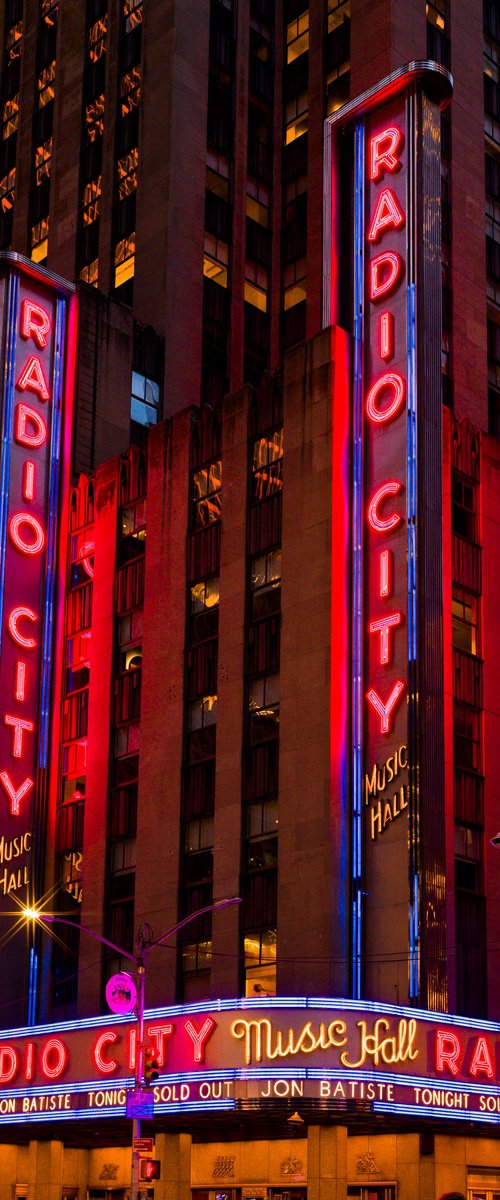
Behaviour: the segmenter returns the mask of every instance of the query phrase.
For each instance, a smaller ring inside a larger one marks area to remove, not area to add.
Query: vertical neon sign
[[[429,927],[439,928],[438,910],[443,901],[444,810],[440,774],[442,767],[441,585],[439,571],[440,556],[441,456],[440,304],[439,139],[440,108],[451,96],[451,77],[436,63],[411,63],[348,104],[327,120],[325,144],[325,274],[324,325],[341,323],[352,331],[354,357],[351,444],[352,492],[345,500],[351,511],[352,616],[351,621],[351,751],[352,875],[351,983],[353,995],[440,1005],[444,994],[438,967],[427,967],[437,942]],[[352,216],[339,201],[349,171],[353,181]],[[427,942],[423,974],[422,937]]]
[[[51,682],[54,639],[58,529],[61,483],[66,480],[71,411],[64,385],[64,371],[73,288],[15,255],[6,254],[0,257],[5,372],[2,411],[0,535],[0,910],[15,915],[19,904],[26,903],[42,886],[43,831],[46,805]],[[11,944],[11,998],[23,1007],[30,988],[25,959],[25,937]],[[32,948],[30,974],[34,977],[38,965]]]

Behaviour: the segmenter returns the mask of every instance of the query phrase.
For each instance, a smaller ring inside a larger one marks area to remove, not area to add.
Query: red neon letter
[[[383,598],[389,596],[390,584],[390,576],[391,556],[389,550],[385,550],[380,553],[379,566],[380,573],[379,576],[379,595]]]
[[[470,1075],[476,1076],[479,1072],[491,1079],[494,1075],[494,1070],[491,1058],[490,1048],[484,1036],[479,1036],[476,1042],[472,1059],[470,1066]]]
[[[42,400],[48,400],[50,395],[40,359],[33,354],[27,361],[17,381],[16,386],[22,390],[29,390],[34,392],[39,395]]]
[[[38,644],[37,640],[33,637],[26,637],[18,630],[18,623],[21,618],[25,618],[32,622],[37,622],[39,618],[37,613],[30,608],[25,606],[20,606],[13,609],[9,615],[8,620],[8,627],[10,635],[17,644],[28,649],[35,648]]]
[[[29,555],[36,555],[43,549],[45,542],[45,536],[43,528],[37,518],[31,514],[27,513],[18,513],[12,517],[9,526],[9,531],[12,541],[17,549],[23,553]],[[27,542],[21,537],[20,530],[23,525],[30,527],[35,537],[35,541],[32,544]]]
[[[26,1045],[25,1054],[25,1075],[26,1081],[30,1081],[33,1077],[34,1071],[34,1043],[29,1041]]]
[[[392,173],[399,169],[401,165],[398,153],[403,140],[402,131],[397,127],[388,127],[380,133],[371,137],[370,142],[370,178],[374,181],[378,180],[385,169]]]
[[[193,1043],[194,1052],[193,1059],[196,1064],[205,1061],[205,1050],[206,1044],[214,1031],[216,1027],[216,1023],[212,1018],[207,1017],[204,1022],[199,1032],[191,1020],[186,1021],[185,1028]]]
[[[367,694],[367,698],[369,702],[380,717],[380,732],[385,734],[389,732],[390,728],[390,717],[405,687],[404,681],[397,680],[385,703],[381,700],[376,691],[372,688]]]
[[[370,263],[370,300],[375,301],[386,295],[396,287],[402,270],[402,259],[398,253],[391,251],[386,251],[373,258]],[[389,268],[387,274],[383,273],[384,266]]]
[[[14,731],[13,735],[12,756],[18,758],[22,757],[22,752],[23,730],[33,732],[34,726],[33,722],[29,720],[25,720],[5,713],[4,718],[4,724],[8,727],[12,727]]]
[[[380,632],[381,636],[380,641],[380,662],[382,665],[388,663],[390,655],[389,644],[389,629],[400,624],[403,615],[399,612],[370,622],[369,627],[370,633]]]
[[[30,501],[34,499],[35,478],[35,465],[32,461],[28,460],[24,463],[23,474],[23,500]]]
[[[102,1057],[101,1050],[108,1044],[115,1043],[118,1039],[118,1034],[111,1029],[102,1033],[97,1039],[93,1049],[94,1057],[97,1069],[103,1074],[112,1074],[118,1067],[118,1061],[112,1058],[107,1060]]]
[[[459,1070],[458,1059],[461,1052],[461,1045],[460,1040],[455,1033],[437,1029],[436,1034],[435,1054],[436,1064],[436,1071],[443,1071],[448,1066],[453,1076],[457,1075]]]
[[[405,224],[405,217],[399,205],[397,198],[391,189],[385,189],[379,194],[367,236],[369,242],[377,242],[382,233],[388,228],[398,229]]]
[[[164,1066],[167,1060],[166,1039],[172,1036],[175,1030],[175,1025],[171,1023],[166,1023],[147,1028],[146,1034],[155,1053],[159,1066]]]
[[[26,664],[22,661],[18,660],[16,663],[15,680],[15,699],[20,702],[24,702],[25,696],[26,670]]]
[[[379,349],[381,358],[386,361],[394,355],[394,318],[392,312],[386,311],[381,314],[379,323],[380,343]]]
[[[0,773],[0,780],[4,787],[10,800],[10,815],[18,816],[20,812],[20,802],[29,792],[34,785],[33,779],[27,777],[23,783],[16,791],[8,773],[4,771]]]
[[[17,1051],[10,1045],[8,1044],[1,1047],[0,1052],[0,1084],[6,1084],[12,1081],[16,1074],[19,1066],[19,1057]]]
[[[25,299],[22,304],[21,311],[21,333],[23,337],[27,339],[33,336],[33,339],[41,349],[45,348],[47,344],[47,336],[51,329],[51,323],[49,315],[40,305],[29,299]]]
[[[387,517],[381,517],[378,510],[381,503],[388,495],[397,495],[402,489],[402,485],[399,481],[391,480],[381,485],[374,493],[369,503],[368,510],[368,522],[373,529],[378,532],[385,532],[395,528],[400,524],[403,519],[401,515],[397,513],[393,513]]]
[[[392,420],[399,412],[405,400],[405,383],[400,374],[389,372],[381,376],[372,386],[367,396],[366,405],[367,416],[373,423],[381,423]],[[379,397],[386,392],[392,392],[392,397],[386,407],[382,409],[378,406]]]
[[[44,421],[41,415],[36,411],[23,403],[19,403],[16,407],[15,424],[15,437],[17,442],[30,447],[38,447],[43,445],[47,439],[47,429]],[[30,434],[27,430],[27,424],[28,420],[35,428],[35,432]]]
[[[61,1075],[67,1065],[68,1059],[68,1050],[64,1043],[59,1038],[51,1038],[46,1042],[42,1052],[40,1061],[42,1072],[47,1079],[54,1079]],[[56,1060],[53,1066],[49,1066],[49,1056],[53,1050],[56,1055]]]

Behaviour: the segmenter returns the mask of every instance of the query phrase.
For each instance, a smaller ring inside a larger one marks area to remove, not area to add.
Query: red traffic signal
[[[160,1180],[160,1160],[152,1159],[142,1159],[140,1163],[140,1180]]]
[[[144,1079],[146,1083],[154,1082],[158,1079],[159,1073],[159,1064],[155,1052],[152,1047],[146,1047],[144,1050]]]

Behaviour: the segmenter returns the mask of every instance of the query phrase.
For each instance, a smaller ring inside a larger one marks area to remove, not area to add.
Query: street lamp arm
[[[241,903],[241,897],[230,897],[221,900],[201,908],[190,914],[171,928],[165,933],[144,947],[143,953],[145,954],[163,944],[185,926],[193,921],[198,917],[208,912],[212,912],[236,904]]]
[[[121,957],[125,957],[135,965],[137,961],[136,956],[117,945],[93,930],[81,924],[56,915],[42,913],[37,914],[37,919],[42,925],[46,923],[51,924],[63,924],[71,928],[76,929],[87,934],[95,940],[113,950]]]

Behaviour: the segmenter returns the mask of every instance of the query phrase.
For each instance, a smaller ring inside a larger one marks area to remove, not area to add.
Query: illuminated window
[[[67,697],[62,703],[62,740],[67,741],[86,738],[88,730],[88,700],[89,694],[88,689],[84,689]]]
[[[281,549],[280,548],[258,556],[251,561],[252,616],[253,621],[279,610],[281,601]]]
[[[253,449],[252,463],[253,495],[255,499],[261,500],[281,490],[283,485],[283,429],[279,428],[264,436],[259,438],[254,442]]]
[[[285,267],[283,273],[284,295],[284,307],[285,311],[306,299],[306,258],[296,260]]]
[[[120,88],[121,100],[121,112],[122,116],[128,115],[133,109],[139,105],[141,94],[141,70],[140,66],[135,66],[121,78]]]
[[[210,970],[212,958],[212,939],[205,939],[198,942],[193,942],[185,943],[182,947],[182,970],[183,974],[191,974]]]
[[[91,636],[90,631],[83,631],[66,640],[65,665],[66,669],[65,678],[65,693],[69,694],[88,685],[90,677],[90,656]]]
[[[79,278],[91,286],[98,287],[98,257],[90,263],[82,267],[79,274]]]
[[[189,704],[189,731],[191,732],[215,725],[217,720],[217,694],[203,696]]]
[[[285,144],[289,144],[307,132],[308,126],[308,93],[305,92],[288,102],[285,109],[285,123],[286,127],[285,136]]]
[[[18,129],[19,117],[19,93],[6,101],[3,108],[2,125],[2,139],[6,140]]]
[[[153,425],[158,422],[160,401],[160,391],[159,384],[141,373],[133,371],[132,376],[131,403],[131,419],[146,427]]]
[[[43,20],[46,26],[52,27],[57,23],[58,9],[58,0],[42,0],[41,11]]]
[[[249,838],[258,837],[262,836],[263,834],[276,833],[278,826],[278,803],[277,799],[270,799],[249,805],[247,811],[247,834]]]
[[[477,602],[475,597],[464,589],[454,584],[452,595],[452,643],[455,648],[473,655],[477,655]]]
[[[214,846],[214,823],[213,816],[201,816],[187,822],[185,836],[185,849],[187,853],[195,853]]]
[[[70,545],[70,586],[72,589],[86,583],[93,579],[94,560],[93,543],[89,541],[85,533],[80,532],[71,536]]]
[[[121,509],[120,518],[120,533],[121,537],[120,550],[120,561],[124,562],[144,554],[146,546],[146,500],[142,499],[135,504]]]
[[[226,289],[228,284],[228,247],[227,243],[205,231],[204,240],[204,253],[203,272],[205,276]]]
[[[230,162],[227,157],[208,147],[206,161],[206,188],[227,201],[229,195]]]
[[[105,14],[95,22],[88,30],[88,47],[89,57],[92,62],[97,62],[106,51],[107,21],[107,14]]]
[[[446,0],[427,0],[426,5],[426,17],[429,22],[437,27],[443,33],[445,29],[446,9]]]
[[[115,251],[115,276],[114,285],[116,289],[134,276],[135,264],[135,232],[118,242]]]
[[[94,222],[99,216],[99,199],[101,195],[101,189],[102,177],[99,175],[96,179],[89,181],[84,187],[82,199],[82,216],[84,225],[88,225]]]
[[[35,263],[39,263],[45,260],[47,256],[48,250],[49,216],[32,226],[31,233],[31,258]]]
[[[139,609],[120,618],[118,628],[119,662],[119,668],[121,672],[135,669],[142,665],[143,610]]]
[[[328,0],[327,15],[327,31],[330,33],[347,19],[350,18],[350,0]]]
[[[138,148],[136,147],[123,157],[117,161],[118,193],[120,201],[137,189]]]
[[[56,62],[54,59],[47,67],[43,68],[38,77],[38,107],[42,108],[54,99],[55,93]]]
[[[36,147],[35,154],[36,183],[38,187],[45,179],[50,178],[51,168],[51,160],[53,140],[51,136],[48,140]]]
[[[277,736],[279,731],[280,709],[280,677],[278,673],[258,677],[250,681],[249,694],[250,742],[254,744]]]
[[[350,83],[350,60],[348,60],[330,72],[326,78],[326,100],[327,116],[334,112],[346,102],[349,97]]]
[[[221,519],[221,496],[222,476],[221,459],[216,459],[206,466],[194,472],[192,479],[192,498],[194,509],[194,526],[199,528]]]
[[[252,261],[247,259],[245,265],[244,300],[256,307],[261,311],[266,312],[267,308],[268,273],[266,268]]]
[[[309,49],[309,12],[306,10],[294,20],[288,23],[286,32],[287,48],[287,63],[290,63]]]
[[[9,173],[0,180],[0,207],[2,212],[7,212],[13,207],[15,194],[16,168],[14,167]]]
[[[126,33],[130,32],[142,22],[143,16],[142,6],[144,0],[124,0],[123,7],[123,13]]]
[[[219,591],[219,578],[217,576],[199,581],[190,586],[190,639],[192,643],[200,641],[213,636],[217,633],[218,623]]]
[[[268,186],[252,178],[248,178],[247,183],[246,211],[247,216],[267,228],[269,224],[269,209],[270,199]]]
[[[105,98],[103,94],[101,94],[86,105],[85,112],[85,120],[87,136],[90,142],[94,142],[98,136],[102,136],[104,127],[104,120]]]
[[[251,932],[246,932],[244,939],[245,973],[246,977],[245,994],[249,996],[276,994],[276,970],[277,936],[276,928],[268,928]]]
[[[479,745],[480,715],[477,710],[454,700],[453,712],[454,763],[455,767],[473,770],[477,770],[479,766]]]
[[[454,473],[452,479],[452,532],[465,539],[474,542],[477,534],[476,519],[476,493],[475,484]]]
[[[21,19],[7,31],[5,42],[6,50],[6,56],[7,64],[11,63],[20,57],[23,32],[23,23]]]

